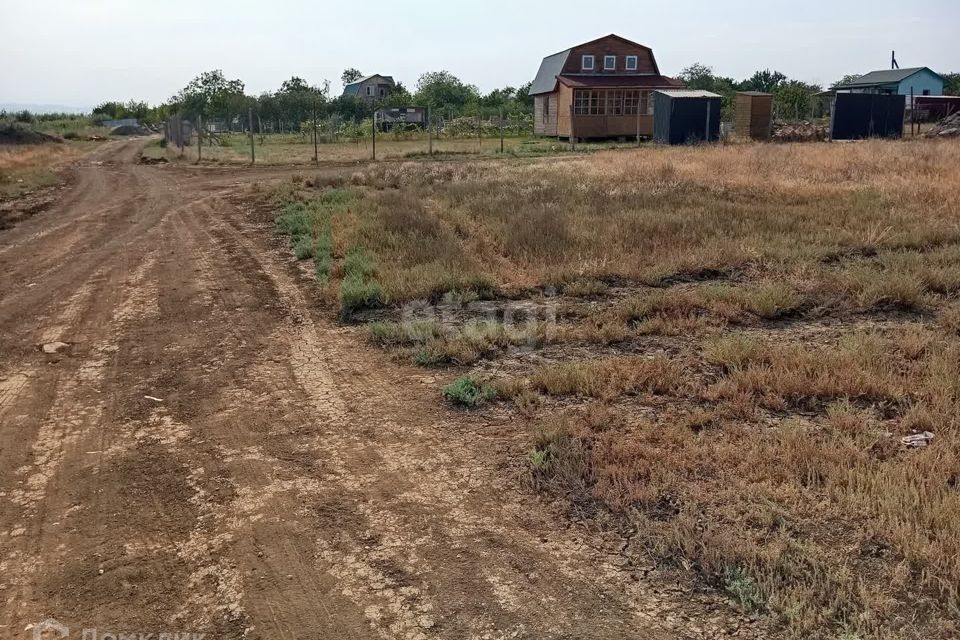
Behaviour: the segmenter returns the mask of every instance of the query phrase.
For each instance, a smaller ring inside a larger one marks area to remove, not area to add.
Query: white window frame
[[[637,71],[638,67],[638,56],[634,55],[630,55],[626,57],[625,67],[627,71]]]
[[[372,97],[373,95],[373,87],[368,85],[366,88],[366,96],[368,97]]]
[[[604,55],[604,62],[603,71],[616,71],[616,55]],[[608,67],[608,62],[612,60],[612,64]]]
[[[586,54],[582,56],[581,67],[583,71],[591,71],[595,70],[595,59],[594,55],[590,54]],[[587,64],[589,61],[589,65]]]

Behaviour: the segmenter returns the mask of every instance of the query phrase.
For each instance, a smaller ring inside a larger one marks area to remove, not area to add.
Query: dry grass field
[[[59,183],[60,179],[56,171],[68,162],[77,158],[99,145],[100,141],[72,140],[59,144],[11,145],[0,144],[0,200],[16,198],[32,191]]]
[[[313,261],[323,295],[395,357],[440,370],[446,398],[475,412],[511,412],[523,437],[516,462],[535,490],[568,506],[571,518],[622,533],[625,558],[676,570],[701,588],[721,591],[747,612],[763,615],[781,638],[956,638],[960,633],[960,149],[956,142],[872,141],[855,144],[756,145],[620,150],[567,158],[382,163],[342,181],[299,178],[280,190],[278,228],[289,234],[298,258]],[[928,431],[935,435],[927,447],[907,448],[901,437]]]

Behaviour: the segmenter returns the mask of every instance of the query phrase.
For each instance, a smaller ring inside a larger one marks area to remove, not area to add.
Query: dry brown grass
[[[61,144],[26,145],[0,145],[0,198],[20,196],[37,189],[57,184],[60,180],[56,171],[66,163],[79,157],[85,152],[96,146],[98,142],[76,141],[69,141]]]
[[[630,532],[628,552],[642,554],[729,595],[740,607],[765,612],[777,636],[799,638],[954,638],[960,636],[960,248],[960,144],[940,141],[869,142],[857,144],[761,145],[643,149],[537,161],[386,164],[352,176],[357,205],[333,222],[337,253],[361,245],[374,257],[389,304],[441,296],[550,299],[547,291],[558,291],[559,322],[523,335],[492,320],[468,330],[465,323],[419,330],[385,325],[376,340],[426,365],[448,363],[488,381],[530,427],[530,448],[524,452],[535,488],[566,498],[579,514]],[[910,451],[900,444],[900,436],[924,430],[937,434],[929,447]],[[510,354],[519,345],[542,350],[549,364],[532,366]]]

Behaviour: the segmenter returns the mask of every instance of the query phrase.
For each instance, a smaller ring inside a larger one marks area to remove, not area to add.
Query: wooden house
[[[388,97],[396,85],[394,79],[390,76],[386,76],[375,74],[362,78],[355,82],[348,84],[344,87],[343,96],[350,96],[373,103],[381,101]]]
[[[661,75],[652,49],[612,34],[545,57],[529,92],[534,98],[534,134],[567,138],[650,137],[653,132],[653,104],[651,93],[656,90],[682,88],[682,82]]]

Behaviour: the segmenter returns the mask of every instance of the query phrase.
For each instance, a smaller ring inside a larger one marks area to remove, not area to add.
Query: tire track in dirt
[[[406,402],[391,391],[396,382],[371,374],[346,331],[315,325],[305,301],[294,282],[268,258],[259,258],[261,268],[269,275],[294,320],[286,335],[294,374],[325,427],[317,451],[331,468],[330,477],[349,493],[358,495],[352,506],[368,525],[355,531],[340,529],[335,537],[317,539],[320,556],[343,584],[343,593],[357,602],[381,637],[428,637],[443,629],[501,638],[533,632],[539,636],[572,633],[592,637],[654,637],[662,634],[656,617],[664,607],[654,596],[631,584],[628,578],[577,542],[553,532],[548,548],[538,535],[517,526],[524,519],[520,505],[505,508],[491,497],[512,493],[485,468],[469,468],[474,460],[461,456],[472,447],[453,435],[458,427],[424,411],[420,402]],[[484,601],[492,610],[449,616],[471,599]],[[257,251],[242,229],[222,228],[255,255]],[[392,580],[377,564],[409,574],[402,581]],[[426,421],[401,424],[385,416],[412,416]],[[504,555],[527,562],[504,563]],[[459,584],[460,600],[449,597]]]
[[[90,399],[101,393],[104,368],[116,350],[116,337],[123,323],[143,309],[148,289],[141,287],[155,259],[152,253],[140,265],[128,282],[125,302],[116,309],[107,337],[93,347],[74,375],[59,381],[50,412],[44,420],[31,446],[31,461],[16,470],[19,480],[15,487],[6,492],[4,498],[20,510],[11,527],[0,535],[0,575],[5,575],[7,603],[9,609],[26,607],[30,601],[32,580],[48,559],[41,550],[48,516],[45,503],[48,487],[60,471],[67,457],[78,455],[77,447],[99,428],[103,414],[103,404]]]

